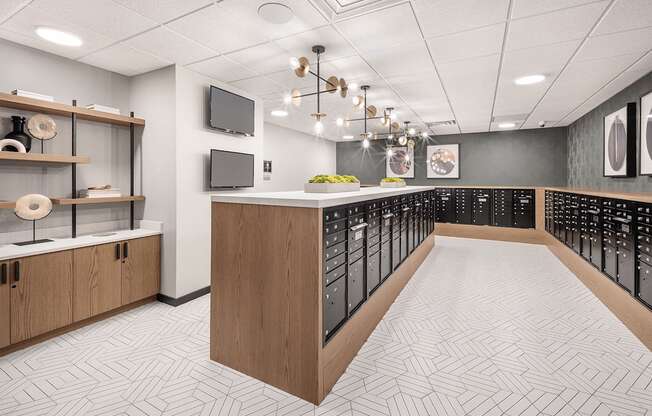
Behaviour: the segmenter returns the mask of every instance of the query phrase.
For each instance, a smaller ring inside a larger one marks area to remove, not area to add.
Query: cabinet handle
[[[19,261],[15,261],[14,264],[14,281],[17,282],[20,280],[20,263]]]
[[[125,259],[128,258],[128,242],[125,242],[123,245],[123,256]]]
[[[4,263],[0,266],[0,284],[4,284],[3,285],[7,283],[7,265],[8,264]]]
[[[115,254],[116,260],[120,260],[121,258],[121,254],[120,245],[118,242],[115,247]]]

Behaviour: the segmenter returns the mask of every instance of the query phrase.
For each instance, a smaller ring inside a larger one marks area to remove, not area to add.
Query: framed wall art
[[[640,175],[652,175],[652,92],[650,92],[640,98]]]
[[[414,151],[412,147],[405,146],[403,147],[392,147],[390,152],[387,153],[386,162],[386,176],[389,177],[410,178],[414,178]]]
[[[426,160],[427,168],[427,178],[455,179],[459,179],[460,173],[459,144],[448,144],[446,145],[431,145],[427,146],[427,156]]]
[[[604,117],[603,129],[603,176],[608,177],[631,177],[636,175],[636,103],[628,103],[626,106]]]

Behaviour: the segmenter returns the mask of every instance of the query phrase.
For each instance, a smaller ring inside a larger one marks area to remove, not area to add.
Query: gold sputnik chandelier
[[[327,78],[323,78],[320,71],[320,57],[326,50],[324,46],[320,45],[316,45],[312,47],[312,52],[316,54],[316,72],[312,71],[310,65],[309,61],[306,57],[292,58],[290,63],[294,72],[297,77],[303,78],[310,74],[316,78],[316,91],[302,94],[297,88],[293,89],[290,95],[285,101],[291,103],[297,107],[301,105],[301,101],[303,97],[316,95],[317,105],[316,112],[310,115],[315,119],[314,131],[317,135],[321,135],[323,131],[323,125],[322,120],[328,114],[321,112],[320,102],[321,94],[329,93],[330,94],[339,93],[341,98],[346,98],[348,91],[348,85],[344,79],[333,76]],[[321,91],[321,83],[325,82],[325,88]]]

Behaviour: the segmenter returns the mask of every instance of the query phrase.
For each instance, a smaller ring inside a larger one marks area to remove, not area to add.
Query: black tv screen
[[[210,188],[227,188],[250,187],[254,187],[254,155],[250,154],[234,152],[212,149],[210,155]]]
[[[250,136],[254,136],[254,126],[255,102],[252,100],[214,86],[210,86],[210,118],[209,123],[210,127],[231,133],[235,133]]]

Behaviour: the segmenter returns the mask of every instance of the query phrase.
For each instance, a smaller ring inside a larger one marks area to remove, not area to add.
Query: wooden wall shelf
[[[55,154],[25,153],[11,152],[2,151],[0,154],[0,162],[9,162],[45,164],[58,164],[63,165],[75,163],[80,164],[86,164],[90,163],[90,158],[87,156],[75,156]]]
[[[15,202],[11,201],[0,201],[0,209],[13,209],[15,206]]]
[[[53,204],[58,205],[85,205],[100,204],[121,203],[135,201],[141,201],[145,200],[145,197],[141,195],[134,196],[113,197],[99,198],[51,198]]]
[[[17,96],[5,93],[0,93],[0,106],[5,107],[54,115],[69,116],[75,113],[79,119],[108,123],[113,125],[128,126],[132,124],[139,126],[145,126],[145,120],[141,118],[132,117],[91,110],[85,108],[59,103]]]

